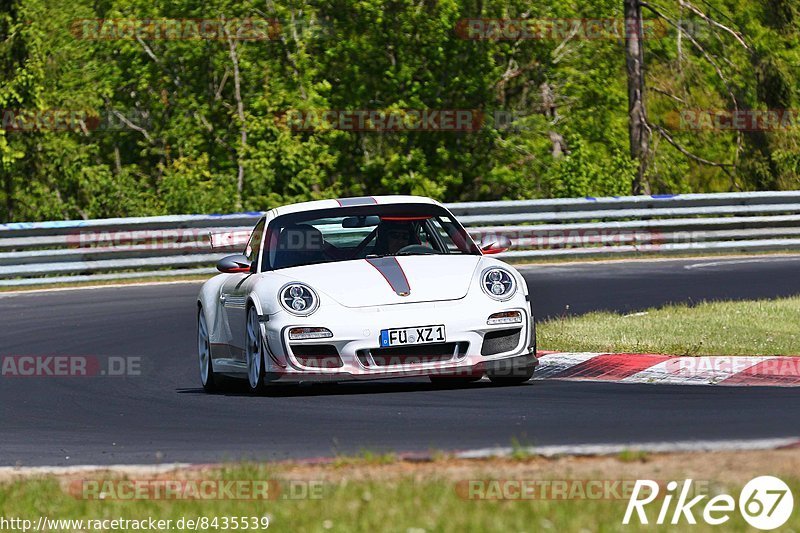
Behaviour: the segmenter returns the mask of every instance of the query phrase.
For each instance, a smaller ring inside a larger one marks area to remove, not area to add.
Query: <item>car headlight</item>
[[[506,270],[499,268],[492,268],[485,270],[482,276],[482,287],[485,293],[494,299],[503,301],[511,298],[516,291],[516,283],[513,276]]]
[[[279,294],[279,298],[282,305],[288,312],[298,316],[307,316],[313,313],[317,308],[319,304],[319,298],[312,288],[302,283],[291,283],[282,288]]]

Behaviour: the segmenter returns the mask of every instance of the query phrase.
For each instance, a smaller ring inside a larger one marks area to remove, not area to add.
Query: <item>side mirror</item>
[[[218,261],[216,267],[220,272],[232,274],[235,273],[251,273],[251,263],[246,256],[237,254],[225,257]]]
[[[501,235],[486,235],[481,240],[479,246],[482,252],[487,255],[497,254],[506,251],[512,246],[512,242],[507,236]]]

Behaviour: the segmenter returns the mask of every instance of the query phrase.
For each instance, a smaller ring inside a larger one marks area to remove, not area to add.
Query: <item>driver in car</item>
[[[412,239],[412,227],[411,223],[405,222],[390,222],[384,221],[379,225],[375,253],[393,255],[403,248],[411,244],[416,244]]]

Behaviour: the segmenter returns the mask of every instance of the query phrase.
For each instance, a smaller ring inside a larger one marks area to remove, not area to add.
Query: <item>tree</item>
[[[650,186],[647,180],[647,165],[650,155],[649,147],[651,130],[648,125],[645,96],[643,37],[643,23],[641,6],[639,0],[624,0],[625,42],[625,56],[628,92],[628,109],[630,148],[631,158],[637,162],[637,169],[635,178],[632,185],[632,194],[650,194]]]

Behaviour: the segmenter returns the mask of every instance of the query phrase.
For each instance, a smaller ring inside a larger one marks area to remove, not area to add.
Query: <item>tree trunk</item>
[[[244,162],[245,152],[247,148],[247,129],[241,92],[241,86],[239,64],[239,60],[235,42],[226,30],[226,34],[229,46],[230,57],[233,65],[234,83],[234,95],[236,102],[237,113],[240,125],[240,147],[238,151],[237,160],[238,172],[237,177],[236,200],[236,211],[243,209],[244,168]]]
[[[547,82],[543,82],[540,86],[541,97],[542,101],[542,112],[552,125],[557,119],[557,108],[555,102],[555,96],[551,88]],[[559,159],[565,152],[568,153],[567,145],[562,135],[554,130],[549,130],[548,135],[552,145],[552,158]]]
[[[628,88],[630,153],[632,158],[637,161],[638,165],[637,173],[632,185],[632,194],[650,194],[650,187],[646,177],[649,149],[650,132],[647,123],[646,111],[644,97],[644,76],[642,14],[639,0],[624,0],[625,36],[625,51]]]

